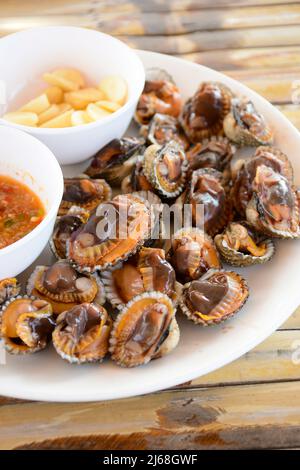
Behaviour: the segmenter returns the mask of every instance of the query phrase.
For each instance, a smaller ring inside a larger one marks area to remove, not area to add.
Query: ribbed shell
[[[243,306],[248,298],[249,292],[246,281],[238,274],[232,271],[222,271],[222,273],[226,274],[229,284],[229,289],[225,296],[219,304],[214,307],[211,312],[207,315],[198,312],[196,313],[190,310],[185,301],[184,295],[191,283],[184,284],[183,293],[179,304],[182,312],[187,318],[195,323],[203,326],[207,326],[220,323],[234,316]],[[218,271],[212,270],[208,271],[203,277],[198,280],[207,280]]]

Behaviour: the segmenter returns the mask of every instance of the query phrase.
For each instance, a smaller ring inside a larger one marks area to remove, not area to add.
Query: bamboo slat
[[[130,11],[126,13],[117,10],[110,12],[99,11],[96,4],[79,12],[74,8],[66,14],[51,13],[44,17],[38,9],[38,15],[34,12],[27,16],[21,21],[35,25],[45,21],[51,23],[80,24],[81,20],[83,25],[96,28],[113,35],[166,35],[185,34],[197,31],[206,30],[245,28],[263,26],[300,24],[300,5],[296,4],[290,5],[271,5],[259,8],[261,13],[257,16],[257,7],[237,8],[222,8],[217,10],[201,9],[193,11],[170,12],[166,13],[156,12],[147,13]],[[13,29],[20,19],[20,12],[10,10],[5,14],[1,11],[1,17],[5,17],[5,30]]]
[[[205,10],[208,9],[219,10],[222,8],[232,9],[237,7],[245,9],[249,7],[261,8],[266,6],[283,5],[288,9],[292,5],[297,4],[298,0],[264,0],[263,5],[260,0],[216,0],[212,2],[208,0],[181,0],[84,0],[46,0],[6,0],[1,10],[7,16],[13,14],[17,11],[20,16],[29,15],[38,10],[40,14],[63,14],[82,13],[87,11],[91,11],[101,13],[114,13],[116,10],[121,13],[128,13],[141,12],[145,13],[154,12],[179,12]]]
[[[268,75],[268,71],[275,69],[283,74],[294,70],[300,62],[300,46],[278,46],[278,47],[235,49],[229,49],[217,51],[206,51],[197,53],[177,55],[180,57],[215,69],[228,71],[237,70],[242,72],[256,74],[257,69]]]
[[[232,48],[237,48],[287,46],[295,46],[299,45],[300,33],[300,29],[298,25],[292,25],[287,28],[280,26],[257,28],[249,28],[241,30],[216,30],[212,33],[211,31],[200,31],[193,33],[183,35],[171,36],[120,36],[120,38],[132,47],[148,50],[157,51],[168,54],[185,54],[208,50],[216,50]]]
[[[264,385],[227,386],[187,391],[171,391],[130,399],[108,402],[78,404],[32,403],[0,407],[1,430],[0,435],[1,448],[68,449],[179,449],[273,448],[300,447],[300,382],[288,382]]]

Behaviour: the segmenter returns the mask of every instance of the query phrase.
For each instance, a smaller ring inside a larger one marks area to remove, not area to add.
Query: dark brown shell
[[[44,349],[47,345],[51,338],[51,334],[55,326],[55,321],[52,315],[52,309],[50,303],[33,297],[19,296],[5,303],[1,310],[0,327],[0,336],[3,340],[6,350],[13,354],[24,354],[33,353]]]
[[[108,344],[112,321],[105,308],[95,303],[84,303],[74,307],[71,309],[60,314],[57,320],[57,325],[52,335],[53,343],[57,353],[64,359],[69,362],[79,364],[91,362],[98,362],[102,361],[108,351]]]
[[[107,182],[103,179],[92,179],[87,176],[81,176],[83,177],[67,178],[64,179],[64,192],[61,204],[59,210],[59,215],[63,215],[67,213],[70,208],[75,205],[83,208],[89,211],[93,211],[100,203],[107,201],[111,198],[112,192],[111,188]]]
[[[273,141],[273,133],[266,123],[264,118],[256,109],[251,101],[247,98],[234,98],[232,101],[232,111],[224,118],[224,132],[228,138],[237,144],[249,146],[271,145]]]
[[[255,178],[252,185],[253,194],[251,199],[246,208],[246,216],[248,223],[258,231],[267,235],[280,238],[298,238],[300,234],[299,225],[299,210],[296,192],[285,177],[275,171],[271,168],[264,165],[261,165],[257,168]]]
[[[178,205],[190,204],[193,225],[206,231],[211,237],[223,230],[232,217],[232,213],[230,201],[224,186],[223,174],[211,168],[203,168],[193,172],[190,178],[189,186],[185,192],[177,201]]]
[[[136,122],[142,125],[148,124],[154,115],[157,113],[170,115],[176,117],[180,114],[182,106],[182,99],[179,90],[170,77],[163,71],[153,69],[148,73],[146,73],[146,80],[143,92],[142,93],[138,102],[135,114],[135,118]]]
[[[101,298],[102,292],[102,287],[97,277],[89,274],[83,274],[76,271],[67,260],[59,260],[51,266],[37,266],[28,280],[27,285],[27,294],[45,300],[51,304],[55,315],[84,302],[92,302],[97,298]]]
[[[237,313],[242,307],[248,298],[249,292],[246,282],[240,275],[234,272],[226,271],[221,271],[211,270],[199,279],[186,284],[183,288],[183,293],[180,302],[181,311],[186,315],[188,319],[203,326],[218,324],[228,319]]]
[[[103,270],[110,266],[115,266],[118,262],[126,260],[130,255],[135,253],[150,235],[152,224],[151,214],[149,206],[145,200],[130,194],[117,196],[104,205],[100,205],[96,213],[90,217],[89,221],[73,234],[68,244],[68,257],[81,272],[93,272],[98,269]],[[124,223],[120,224],[121,216]]]
[[[75,231],[79,229],[82,224],[86,223],[90,215],[89,211],[77,206],[72,206],[66,214],[62,216],[57,217],[55,225],[52,236],[49,243],[52,251],[57,259],[65,259],[67,255],[66,254],[66,248],[67,242]]]
[[[143,140],[133,137],[126,137],[119,139],[115,139],[111,141],[94,156],[91,163],[85,172],[88,175],[93,178],[103,178],[114,186],[120,185],[124,178],[131,172],[138,154],[141,153],[144,144]]]
[[[195,143],[200,142],[204,139],[209,137],[223,134],[223,121],[226,115],[230,112],[232,95],[230,90],[223,84],[216,82],[203,82],[199,87],[195,94],[191,98],[187,100],[184,106],[180,117],[180,121],[183,128],[191,143]]]
[[[229,166],[236,149],[229,141],[228,139],[221,136],[214,136],[209,139],[207,139],[200,143],[193,145],[186,154],[189,165],[189,170],[194,171],[203,168],[212,168],[222,172]]]
[[[186,228],[178,230],[173,236],[167,258],[175,269],[177,279],[181,282],[185,283],[198,278],[211,268],[219,269],[221,266],[218,253],[212,239],[201,230],[197,228]]]
[[[167,337],[171,323],[175,316],[175,310],[171,300],[165,295],[159,292],[152,291],[135,297],[127,304],[117,317],[114,323],[110,338],[110,350],[112,359],[120,365],[124,367],[132,367],[147,363],[158,353],[163,343]]]

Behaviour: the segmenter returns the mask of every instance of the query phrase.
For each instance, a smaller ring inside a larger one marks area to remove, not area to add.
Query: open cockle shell
[[[262,165],[257,168],[255,179],[252,186],[253,192],[252,197],[246,208],[246,214],[247,222],[259,232],[272,237],[283,238],[299,238],[300,234],[299,223],[299,210],[297,196],[295,191],[286,178],[276,172],[271,168]]]
[[[136,161],[137,157],[141,152],[144,144],[144,141],[135,137],[125,137],[120,139],[115,139],[111,141],[98,152],[93,158],[91,163],[85,172],[88,175],[93,178],[103,178],[109,182],[112,186],[119,186],[125,177],[130,174]]]
[[[27,294],[35,296],[51,303],[54,313],[58,314],[64,311],[84,302],[91,302],[98,298],[99,303],[104,303],[105,299],[103,286],[97,274],[92,275],[87,273],[83,274],[76,271],[67,260],[59,260],[51,266],[37,266],[29,278],[27,284]]]
[[[51,250],[57,259],[66,259],[66,245],[73,232],[75,232],[82,224],[86,223],[90,215],[90,212],[80,207],[76,206],[72,206],[65,215],[57,217],[54,228],[52,236],[49,242]]]
[[[226,115],[230,112],[232,95],[230,89],[224,84],[217,82],[202,82],[199,86],[195,94],[184,104],[180,118],[180,122],[191,143],[201,142],[204,138],[209,138],[214,135],[223,135],[223,121]]]
[[[198,280],[188,283],[184,285],[181,299],[179,304],[182,312],[191,320],[195,323],[204,326],[218,324],[228,319],[237,313],[242,307],[248,298],[249,292],[246,282],[239,274],[229,271],[222,271],[210,270]],[[198,303],[198,309],[196,306]]]
[[[153,224],[151,213],[148,202],[137,196],[130,194],[117,196],[104,206],[104,214],[98,215],[96,214],[92,215],[88,222],[83,226],[73,235],[68,243],[68,257],[77,269],[81,272],[94,272],[97,270],[103,270],[125,260],[139,249],[150,236],[152,224]],[[99,238],[98,224],[105,224],[107,230],[103,236],[103,238]],[[108,212],[111,208],[112,215]],[[121,219],[125,223],[120,223]],[[99,206],[98,210],[102,208]]]
[[[140,130],[140,134],[146,139],[149,144],[165,145],[167,143],[173,140],[177,142],[185,151],[189,148],[190,144],[177,118],[169,115],[156,113],[153,117],[150,122],[148,126],[142,126]]]
[[[117,317],[114,323],[110,338],[110,345],[109,349],[112,359],[120,365],[124,367],[132,367],[147,363],[157,354],[167,336],[168,329],[175,314],[175,309],[170,298],[164,294],[155,291],[142,294],[135,297],[127,304]]]
[[[193,172],[190,181],[183,203],[191,204],[193,220],[194,225],[199,226],[197,223],[197,209],[202,206],[203,208],[204,221],[200,219],[200,223],[204,224],[205,231],[211,236],[213,236],[223,230],[232,217],[232,212],[231,205],[224,186],[223,174],[218,171],[211,168],[203,168]]]
[[[154,193],[155,189],[144,174],[143,164],[144,160],[144,154],[138,156],[135,164],[131,173],[123,179],[121,186],[122,193],[126,194],[127,193],[137,192],[142,191],[150,191]]]
[[[0,312],[0,336],[4,343],[6,350],[12,354],[25,354],[37,352],[45,348],[51,338],[51,334],[55,326],[55,322],[52,313],[51,303],[33,297],[23,296],[18,296],[6,302],[3,306]]]
[[[216,246],[225,262],[234,266],[247,266],[265,263],[271,259],[275,252],[275,246],[273,241],[264,237],[259,236],[251,231],[244,222],[231,222],[222,234],[216,235],[214,240]]]
[[[232,169],[233,183],[231,191],[231,199],[234,206],[240,215],[244,217],[246,208],[252,196],[253,192],[252,184],[256,174],[257,168],[262,165],[269,167],[286,178],[290,184],[293,184],[293,169],[287,156],[277,148],[266,146],[259,146],[256,150],[252,158],[245,160],[238,160]]]
[[[146,72],[146,80],[144,88],[138,102],[134,117],[137,123],[141,125],[149,124],[148,123],[156,113],[165,114],[176,117],[179,115],[182,107],[182,99],[179,90],[168,73],[163,70],[156,68],[154,68]]]
[[[187,282],[198,278],[211,268],[220,269],[221,265],[218,253],[212,239],[201,230],[197,228],[188,227],[188,228],[179,229],[172,237],[170,250],[168,252],[167,258],[173,266],[176,272],[177,279],[181,282]]]
[[[90,362],[101,362],[108,352],[108,343],[112,321],[105,308],[95,303],[84,303],[74,307],[71,309],[60,314],[57,320],[57,325],[52,335],[53,344],[58,354],[64,359],[71,363],[75,363],[80,364]]]
[[[191,147],[186,154],[190,170],[193,171],[203,168],[212,168],[219,171],[224,171],[229,165],[236,151],[235,146],[226,138],[222,136],[213,136],[209,139],[204,139],[203,141],[196,144]]]
[[[110,200],[112,195],[112,190],[108,183],[103,179],[92,179],[86,175],[82,175],[77,177],[64,179],[64,192],[61,204],[59,210],[59,215],[64,215],[74,205],[81,207],[91,212],[101,203]]]
[[[143,167],[145,176],[154,188],[163,196],[167,198],[173,198],[179,195],[182,191],[184,187],[188,165],[185,154],[181,146],[176,141],[171,141],[162,146],[154,144],[147,148],[144,154]]]
[[[113,307],[122,310],[128,301],[132,300],[132,298],[145,292],[158,291],[168,295],[175,304],[177,303],[181,293],[181,285],[176,281],[175,272],[172,266],[166,261],[164,249],[152,248],[143,247],[139,252],[124,263],[121,263],[113,268],[102,272],[101,275],[105,290],[107,299]]]
[[[7,301],[16,296],[20,293],[21,287],[16,278],[7,278],[0,280],[0,307]]]
[[[232,111],[224,118],[224,131],[227,137],[238,145],[250,146],[267,145],[271,145],[273,141],[273,133],[265,121],[263,117],[255,108],[252,102],[247,98],[234,98],[232,101]]]

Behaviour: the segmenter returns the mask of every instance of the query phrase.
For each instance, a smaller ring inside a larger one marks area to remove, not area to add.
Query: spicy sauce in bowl
[[[17,241],[33,230],[43,219],[45,215],[45,209],[40,199],[29,187],[13,178],[4,175],[0,175],[0,249],[5,247]]]

